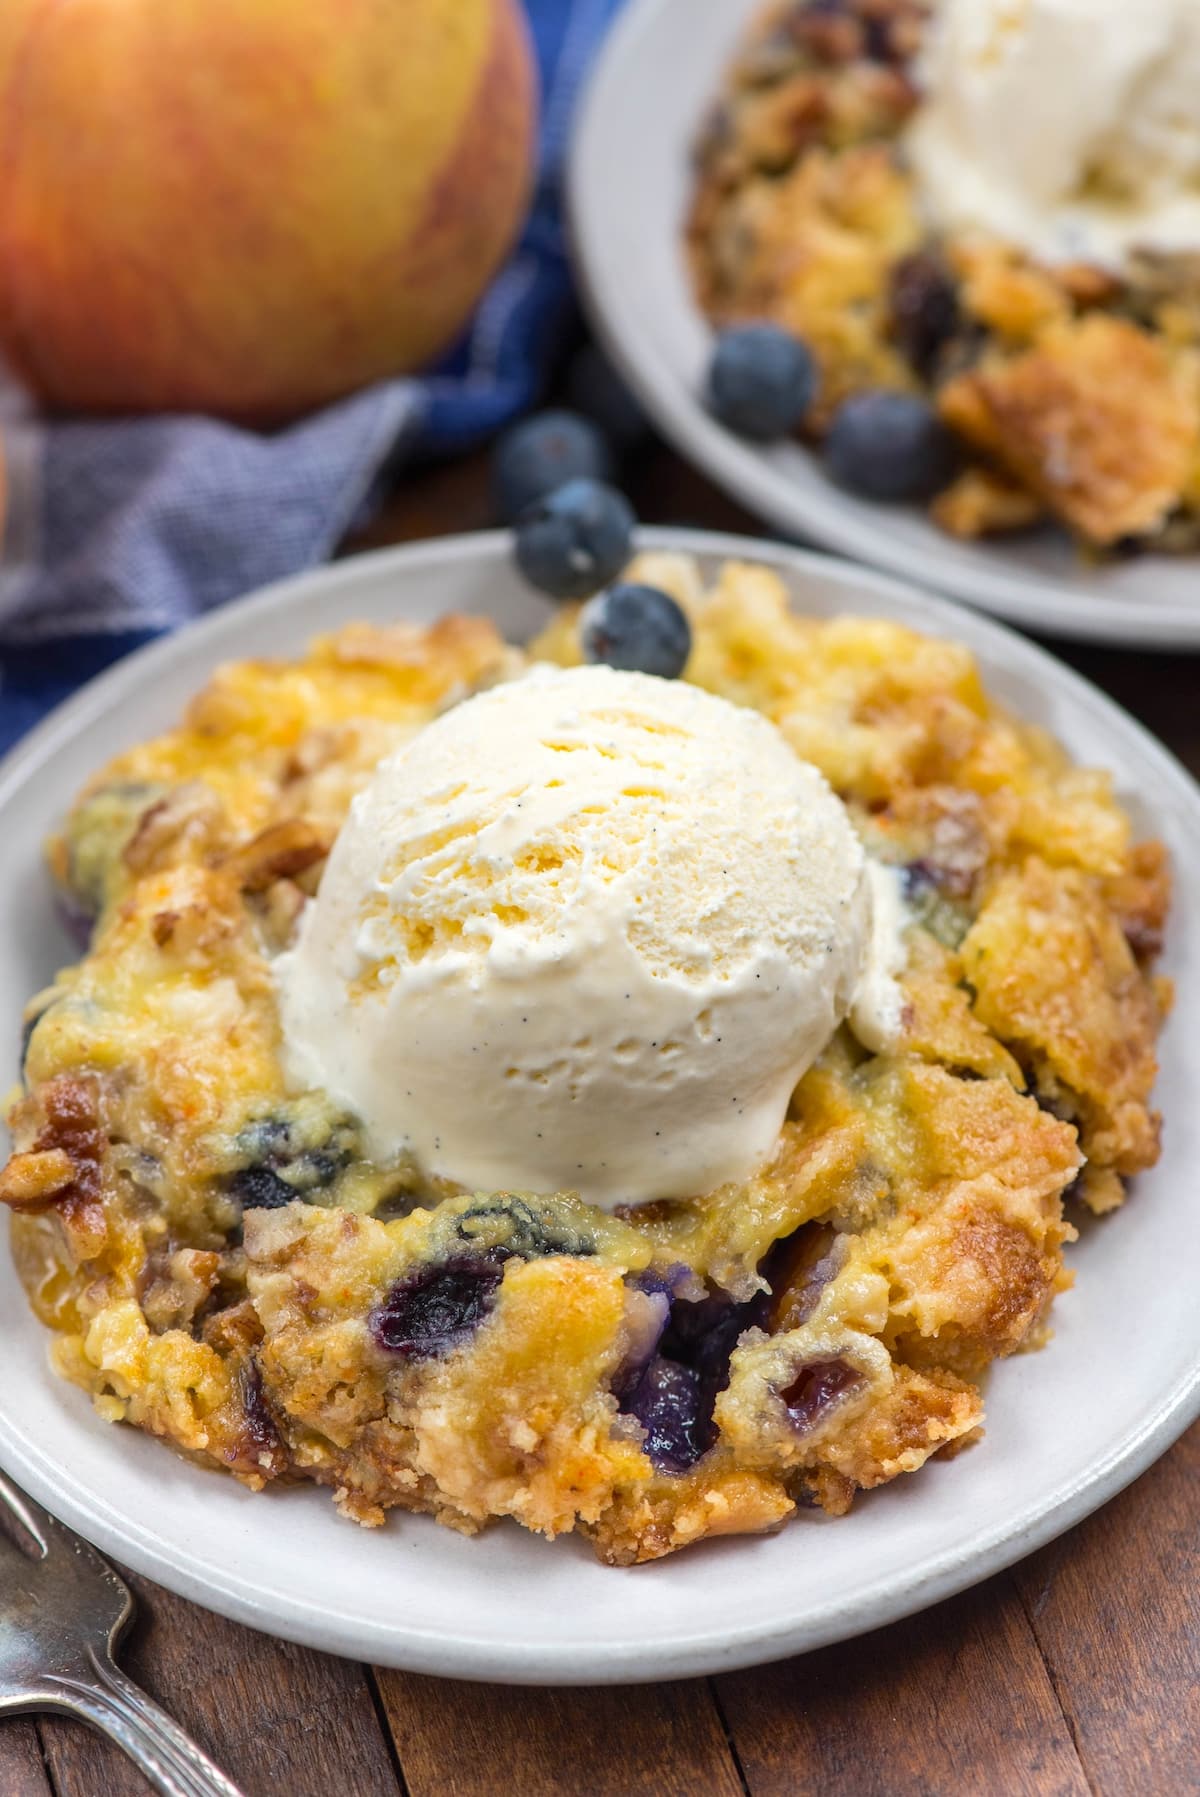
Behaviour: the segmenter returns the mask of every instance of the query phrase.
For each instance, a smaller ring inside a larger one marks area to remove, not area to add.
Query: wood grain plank
[[[50,1717],[42,1725],[47,1758],[53,1774],[55,1790],[63,1797],[98,1797],[146,1797],[151,1788],[122,1754],[98,1734],[82,1725],[57,1717]]]
[[[52,1787],[45,1768],[37,1726],[32,1718],[13,1717],[0,1724],[0,1797],[52,1797]]]
[[[1176,1797],[1200,1791],[1200,1424],[1139,1481],[1084,1524],[1016,1569],[1016,1580],[1092,1785],[1105,1797],[1140,1797],[1160,1793]]]
[[[466,458],[435,466],[408,475],[388,496],[382,508],[368,526],[352,535],[342,546],[341,554],[458,532],[498,527],[501,522],[493,497],[490,453],[482,450]],[[720,492],[706,477],[660,448],[634,458],[623,483],[641,519],[647,523],[673,524],[720,531],[761,534],[761,528],[744,508]]]
[[[1196,775],[1200,775],[1200,654],[1150,655],[1049,642],[1045,646],[1065,660],[1133,714]]]
[[[329,1797],[333,1792],[362,1797],[396,1797],[398,1785],[390,1747],[378,1719],[364,1668],[276,1640],[213,1615],[127,1573],[138,1597],[138,1615],[121,1658],[124,1666],[183,1725],[250,1797]],[[93,1730],[50,1717],[43,1725],[47,1757],[59,1797],[145,1797],[146,1786],[121,1754]]]
[[[344,555],[405,542],[494,527],[500,522],[492,493],[490,452],[480,451],[469,456],[435,466],[406,477],[387,498],[377,515],[364,527],[350,536],[338,552]]]
[[[471,1685],[379,1670],[376,1675],[411,1797],[494,1797],[503,1790],[525,1797],[560,1797],[569,1792],[595,1797],[745,1797],[710,1691],[703,1682],[624,1688],[535,1689]]]
[[[724,1676],[715,1683],[751,1797],[924,1797],[928,1793],[970,1793],[972,1797],[1087,1797],[1088,1785],[1026,1616],[1007,1574],[924,1614],[864,1638],[773,1667]]]

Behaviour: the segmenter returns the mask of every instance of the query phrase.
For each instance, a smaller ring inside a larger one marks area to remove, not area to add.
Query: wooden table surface
[[[908,1622],[803,1658],[719,1678],[642,1687],[538,1690],[466,1685],[355,1665],[292,1646],[227,1622],[135,1577],[139,1609],[124,1663],[253,1797],[547,1797],[925,1797],[1086,1797],[1178,1797],[1200,1789],[1200,1424],[1139,1481],[1086,1523],[1011,1571]],[[82,1727],[52,1717],[0,1722],[0,1797],[143,1797],[146,1788],[117,1751]],[[1200,657],[1054,647],[1142,719],[1200,775]],[[412,479],[358,547],[492,524],[486,464],[481,456]],[[649,450],[629,486],[647,521],[752,530],[753,522],[663,449]]]

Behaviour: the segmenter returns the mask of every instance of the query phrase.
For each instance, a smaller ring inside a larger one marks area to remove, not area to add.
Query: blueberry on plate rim
[[[764,322],[730,327],[718,336],[708,369],[707,399],[714,416],[735,434],[756,441],[766,442],[790,435],[800,425],[816,394],[818,382],[816,363],[807,344],[777,325]]]
[[[692,632],[686,615],[675,599],[657,587],[634,582],[623,582],[609,587],[589,600],[579,615],[580,642],[585,661],[674,680],[682,673],[692,649]]]
[[[515,528],[515,556],[522,573],[536,587],[558,599],[580,599],[593,593],[620,572],[630,557],[637,517],[624,495],[604,482],[582,478],[570,480],[530,506],[520,517]]]
[[[825,443],[826,468],[833,479],[849,491],[877,501],[894,502],[928,500],[950,481],[956,469],[957,451],[954,438],[927,399],[900,391],[881,389],[860,393],[844,401],[833,417]]]
[[[504,521],[512,523],[531,506],[570,480],[584,478],[596,481],[611,481],[614,474],[612,455],[604,433],[590,419],[567,409],[553,409],[533,414],[514,424],[498,439],[493,460],[493,476],[497,506]]]

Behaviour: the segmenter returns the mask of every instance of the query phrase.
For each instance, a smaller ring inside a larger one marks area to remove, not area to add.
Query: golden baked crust
[[[963,444],[967,464],[932,502],[932,518],[960,539],[1021,530],[1049,516],[1064,525],[1093,552],[1139,544],[1170,551],[1193,550],[1200,539],[1200,256],[1143,254],[1124,277],[1087,265],[1040,267],[1013,246],[978,237],[937,240],[923,223],[918,194],[904,161],[903,130],[920,106],[914,63],[932,8],[920,0],[788,0],[764,10],[733,65],[697,149],[697,174],[687,238],[697,298],[716,325],[769,318],[807,340],[815,354],[822,380],[803,430],[819,440],[842,399],[878,387],[928,393]]]
[[[1150,1094],[1163,993],[1152,974],[1167,911],[1168,875],[1160,845],[1135,843],[1105,776],[1074,767],[1051,740],[992,705],[965,648],[877,620],[793,616],[780,578],[762,567],[729,563],[706,589],[690,560],[654,554],[629,571],[676,594],[694,629],[689,678],[767,714],[839,790],[869,850],[896,869],[908,899],[905,1026],[895,1050],[871,1056],[843,1029],[798,1086],[772,1161],[750,1180],[695,1199],[604,1215],[569,1195],[463,1194],[423,1185],[411,1165],[371,1161],[357,1121],[319,1091],[291,1092],[283,1077],[271,960],[286,946],[344,812],[381,753],[466,693],[526,665],[482,620],[447,620],[429,630],[346,628],[291,663],[241,663],[220,671],[177,729],[120,757],[85,790],[48,856],[70,906],[93,915],[89,951],[30,1003],[22,1089],[9,1108],[15,1151],[0,1179],[20,1274],[63,1374],[90,1392],[102,1416],[135,1424],[247,1483],[313,1479],[355,1520],[375,1525],[393,1508],[427,1511],[467,1533],[502,1515],[550,1535],[578,1527],[612,1563],[644,1561],[709,1536],[775,1527],[806,1503],[839,1513],[867,1489],[973,1439],[983,1414],[980,1378],[991,1360],[1043,1340],[1051,1300],[1066,1286],[1064,1192],[1105,1210],[1158,1151]],[[532,653],[561,663],[577,660],[576,610],[565,607]]]
[[[1195,393],[1178,375],[1161,340],[1124,320],[1094,314],[1044,331],[1030,350],[989,361],[945,384],[939,397],[942,416],[974,448],[991,457],[1036,499],[1081,535],[1100,546],[1158,531],[1179,502],[1200,437],[1200,416]]]

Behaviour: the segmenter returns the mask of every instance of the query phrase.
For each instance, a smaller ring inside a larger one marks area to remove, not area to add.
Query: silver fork
[[[0,1472],[0,1499],[31,1539],[36,1552],[26,1554],[6,1532],[0,1531],[0,1712],[53,1711],[75,1716],[103,1731],[130,1756],[153,1787],[165,1797],[241,1797],[241,1793],[158,1705],[116,1667],[113,1650],[133,1614],[134,1602],[128,1587],[97,1551],[17,1489]]]

